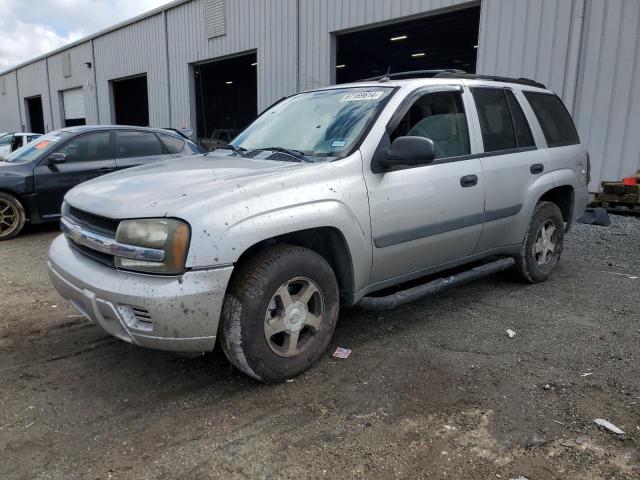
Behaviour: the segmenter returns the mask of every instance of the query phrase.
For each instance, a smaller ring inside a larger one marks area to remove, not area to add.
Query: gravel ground
[[[531,286],[512,282],[506,275],[494,276],[388,312],[379,313],[350,309],[342,313],[332,345],[354,349],[348,360],[334,360],[327,353],[315,367],[291,383],[263,387],[232,370],[220,352],[193,359],[137,348],[110,338],[78,316],[49,286],[44,267],[47,247],[57,233],[53,227],[30,229],[23,237],[0,244],[0,404],[0,479],[165,479],[358,478],[555,479],[640,479],[640,278],[640,218],[613,216],[611,227],[576,225],[566,238],[565,253],[554,277],[547,283]],[[592,420],[603,417],[627,432],[622,437],[598,428]],[[517,333],[511,340],[504,331],[509,328]]]

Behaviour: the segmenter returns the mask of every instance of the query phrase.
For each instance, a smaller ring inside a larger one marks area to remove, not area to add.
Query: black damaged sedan
[[[127,126],[80,126],[61,129],[43,136],[10,154],[0,164],[0,241],[14,237],[20,233],[27,221],[34,224],[58,220],[63,199],[66,192],[78,184],[104,174],[121,169],[166,159],[193,155],[204,152],[195,143],[175,131]]]

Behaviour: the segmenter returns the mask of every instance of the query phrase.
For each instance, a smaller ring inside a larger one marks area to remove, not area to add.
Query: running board
[[[464,284],[491,274],[511,268],[516,263],[513,258],[509,257],[497,260],[490,263],[483,264],[457,274],[446,277],[436,279],[424,284],[383,297],[375,297],[365,296],[357,304],[366,309],[373,310],[390,309],[416,300],[425,296],[434,294],[452,286]]]

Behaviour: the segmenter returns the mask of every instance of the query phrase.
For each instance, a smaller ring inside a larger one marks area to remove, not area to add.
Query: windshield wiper
[[[306,155],[303,152],[296,150],[284,148],[284,147],[273,146],[271,147],[267,147],[254,149],[253,151],[272,151],[286,154],[304,162],[311,163],[311,161],[307,159]]]
[[[244,152],[246,152],[246,149],[232,144],[225,144],[227,145],[220,146],[215,149],[222,149],[231,150],[238,155],[240,155]],[[207,152],[210,153],[212,152]]]

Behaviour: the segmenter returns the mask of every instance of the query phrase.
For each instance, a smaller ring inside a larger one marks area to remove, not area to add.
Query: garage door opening
[[[390,25],[338,35],[336,39],[336,83],[343,83],[395,72],[429,69],[455,68],[475,74],[480,14],[480,7],[478,6]]]
[[[45,132],[43,109],[41,96],[36,96],[26,99],[26,105],[28,125],[28,131],[35,133],[44,134]]]
[[[62,91],[61,94],[63,110],[63,122],[65,127],[77,126],[86,124],[84,100],[84,95],[82,87]]]
[[[196,123],[198,141],[203,147],[210,149],[218,147],[227,143],[257,116],[257,57],[256,52],[223,60],[214,61],[195,65],[194,72]]]
[[[149,112],[148,101],[147,78],[146,74],[134,77],[125,79],[111,81],[112,90],[113,112],[112,118],[115,118],[115,124],[121,125],[144,126],[149,126]]]

